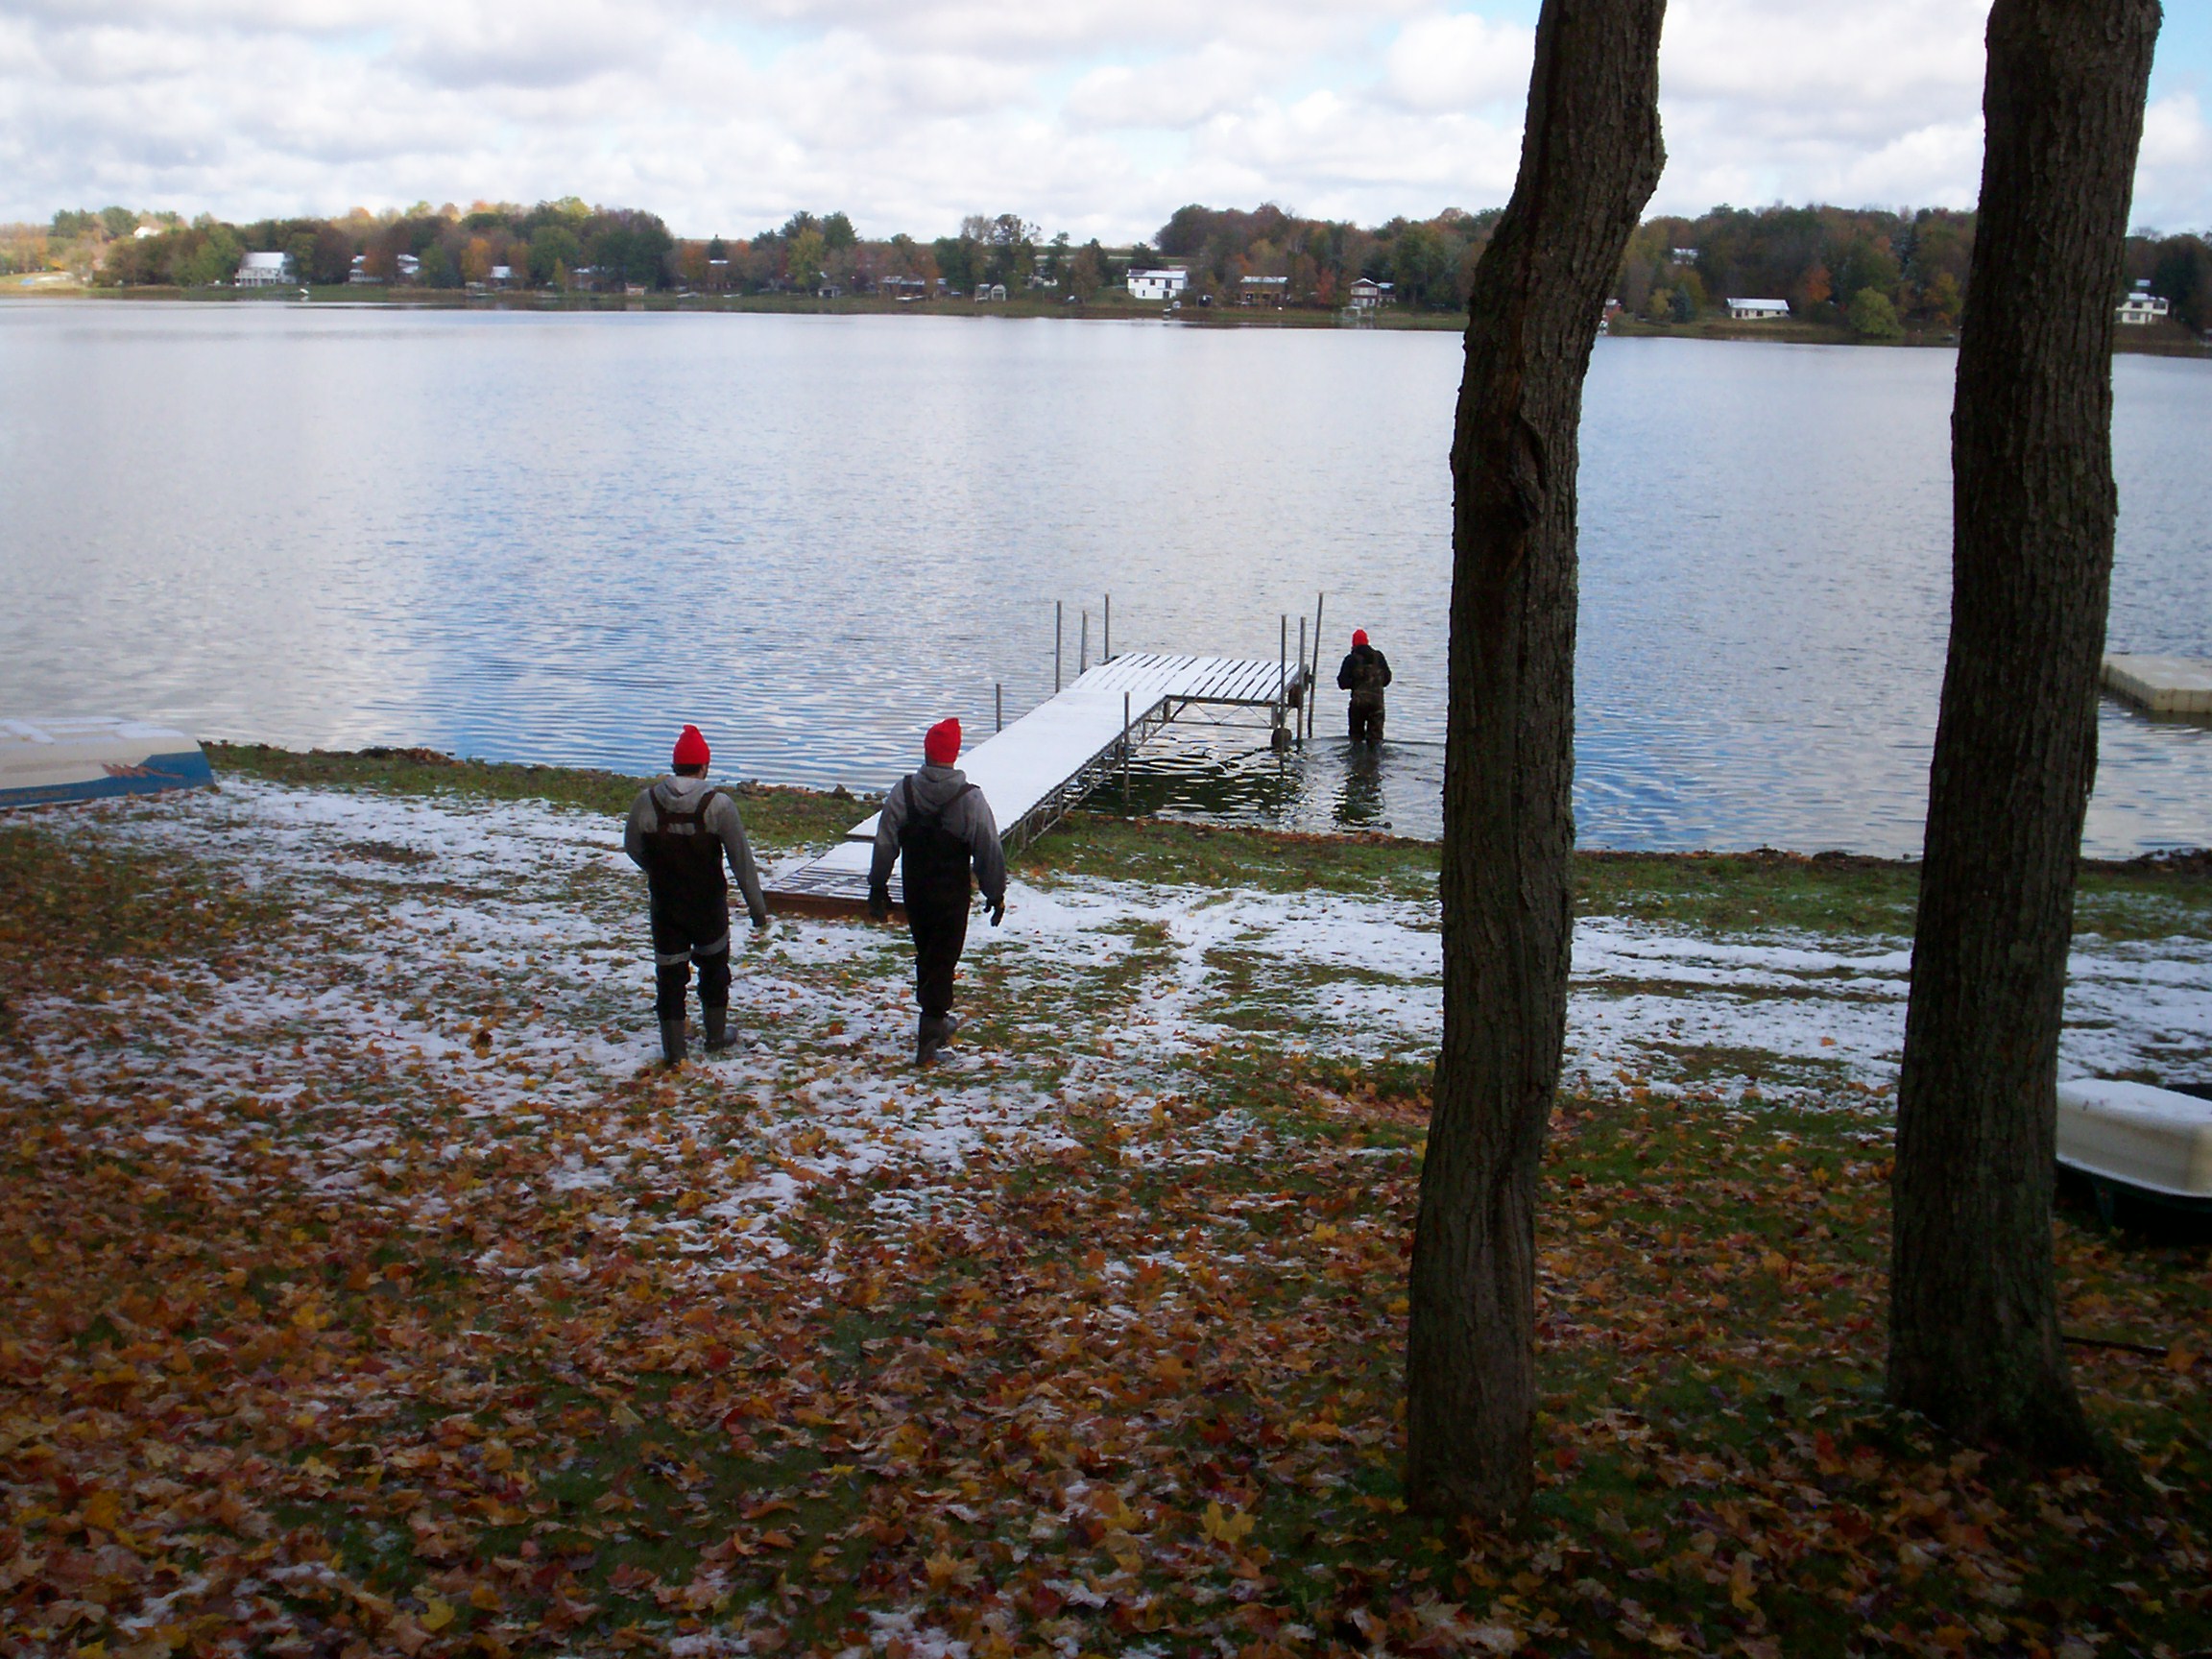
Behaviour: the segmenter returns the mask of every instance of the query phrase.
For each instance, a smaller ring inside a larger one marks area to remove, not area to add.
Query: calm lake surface
[[[1325,679],[1360,625],[1393,661],[1389,738],[1379,766],[1351,762],[1332,691],[1313,746],[1284,763],[1254,728],[1193,732],[1145,760],[1134,782],[1140,806],[1293,826],[1438,830],[1449,550],[1446,453],[1461,355],[1456,335],[1001,320],[422,312],[317,306],[0,303],[0,714],[130,711],[218,736],[330,747],[420,743],[492,757],[656,770],[683,719],[709,733],[720,775],[875,788],[915,761],[922,729],[947,712],[988,733],[998,684],[1010,718],[1051,691],[1054,600],[1067,600],[1071,674],[1079,609],[1114,595],[1114,645],[1275,658],[1280,618],[1326,602]],[[1584,428],[1577,812],[1589,847],[1918,850],[1947,620],[1949,352],[1601,339],[1592,367]],[[2212,654],[2212,364],[2124,356],[2114,364],[2122,514],[2109,636],[2113,649]],[[2087,840],[2099,854],[2212,843],[2212,722],[2152,721],[2107,700]]]

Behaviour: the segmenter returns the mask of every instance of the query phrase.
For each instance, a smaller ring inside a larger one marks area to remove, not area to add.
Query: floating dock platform
[[[2107,654],[2103,661],[2103,684],[2107,689],[2152,713],[2212,715],[2212,660],[2159,655]]]
[[[109,717],[57,717],[35,719],[0,719],[0,809],[43,805],[208,785],[214,782],[210,764],[196,739],[183,733],[151,723]]]
[[[1067,688],[963,754],[960,764],[969,781],[983,791],[1008,850],[1020,849],[1042,834],[1086,794],[1109,779],[1140,743],[1193,706],[1265,709],[1276,732],[1286,732],[1311,683],[1311,671],[1295,662],[1131,652],[1089,669]],[[842,916],[863,912],[878,816],[872,813],[828,853],[769,878],[765,898],[774,912]],[[903,902],[896,872],[890,890],[895,907]]]

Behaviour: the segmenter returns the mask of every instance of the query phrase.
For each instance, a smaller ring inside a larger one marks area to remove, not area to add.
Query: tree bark
[[[1935,753],[1898,1112],[1887,1386],[1891,1398],[1962,1437],[2061,1462],[2094,1458],[2094,1442],[2066,1368],[2056,1310],[2052,1237],[2056,1070],[2081,824],[2095,771],[2097,705],[2117,503],[2110,460],[2111,349],[2128,203],[2160,10],[2155,0],[1997,0],[1988,18],[1984,168],[1953,414],[1954,587],[1951,634]]]
[[[1657,54],[1666,0],[1546,0],[1539,21],[1520,173],[1513,197],[1475,272],[1452,459],[1455,491],[1443,867],[1444,1022],[1409,1283],[1407,1498],[1418,1511],[1502,1521],[1520,1513],[1530,1495],[1534,1373],[1534,1202],[1538,1170],[1562,1057],[1569,962],[1578,431],[1583,383],[1603,303],[1664,159],[1657,112]]]

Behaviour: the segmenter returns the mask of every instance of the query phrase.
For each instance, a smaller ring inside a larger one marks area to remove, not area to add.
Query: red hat
[[[957,758],[961,744],[961,729],[957,718],[949,718],[929,728],[925,736],[925,757],[930,764],[950,765]]]
[[[705,767],[710,763],[710,747],[695,725],[685,724],[674,746],[672,757],[673,764],[677,767],[696,766]]]
[[[1355,631],[1352,637],[1352,645],[1357,646],[1368,645],[1369,639],[1366,631],[1360,629]]]

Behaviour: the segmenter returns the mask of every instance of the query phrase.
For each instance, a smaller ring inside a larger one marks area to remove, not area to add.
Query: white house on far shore
[[[1163,301],[1181,297],[1188,283],[1188,272],[1185,268],[1132,269],[1127,274],[1127,289],[1132,298],[1142,301]]]
[[[2169,316],[2171,302],[2164,297],[2150,293],[2148,279],[2137,280],[2133,290],[2116,311],[2117,321],[2123,325],[2144,326]]]
[[[1731,321],[1767,321],[1787,319],[1790,314],[1790,304],[1786,300],[1730,297],[1726,301]]]
[[[282,252],[249,252],[244,255],[234,278],[237,287],[291,285],[295,280],[290,254]]]

